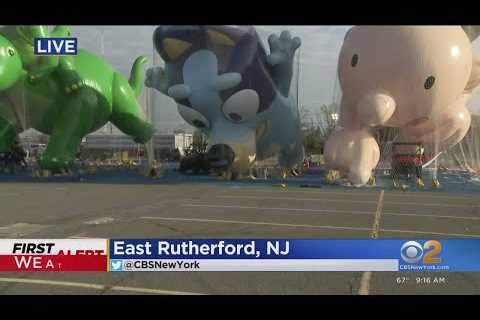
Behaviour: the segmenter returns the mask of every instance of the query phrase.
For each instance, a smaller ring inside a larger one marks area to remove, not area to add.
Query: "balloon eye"
[[[435,82],[435,78],[434,76],[430,76],[425,80],[424,87],[427,90],[433,87],[433,86]]]
[[[14,49],[10,48],[8,48],[8,54],[11,56],[13,56],[15,53]]]
[[[351,65],[353,67],[355,67],[358,63],[358,56],[359,55],[355,54],[352,56]]]
[[[229,114],[229,118],[235,122],[239,122],[242,121],[242,117],[237,113],[232,112],[232,113]]]
[[[206,126],[203,122],[197,119],[196,119],[192,121],[192,124],[196,127],[201,128],[205,128]]]
[[[186,121],[190,124],[200,129],[209,128],[210,126],[209,120],[199,112],[192,108],[179,104],[177,106],[180,114],[184,119]]]
[[[250,121],[254,120],[257,114],[259,107],[260,103],[259,98],[257,92],[251,89],[245,89],[237,92],[228,98],[225,102],[223,106],[223,112],[226,118],[234,123],[238,123],[246,121]]]

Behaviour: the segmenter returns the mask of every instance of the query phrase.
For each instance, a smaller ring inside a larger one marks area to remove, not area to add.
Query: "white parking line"
[[[227,198],[238,199],[248,199],[271,200],[283,200],[306,201],[320,201],[324,202],[361,203],[377,203],[377,201],[362,200],[338,199],[314,198],[305,198],[283,197],[273,197],[251,196],[216,196],[216,198],[222,198],[229,199]],[[436,203],[428,203],[408,201],[402,202],[389,201],[385,201],[385,204],[413,205],[420,206],[434,206],[439,207],[462,208],[471,208],[479,205],[459,205]]]
[[[378,239],[380,230],[380,223],[384,200],[384,190],[381,190],[377,205],[377,208],[375,212],[374,221],[372,229],[371,238],[374,239]],[[359,295],[369,295],[370,289],[370,285],[373,273],[371,271],[367,271],[362,274],[362,277],[360,283]]]
[[[81,232],[81,233],[73,235],[68,237],[68,239],[87,239],[92,238],[85,235],[87,235],[87,232]]]
[[[192,218],[161,217],[144,216],[138,218],[145,220],[159,220],[185,222],[217,223],[230,224],[258,225],[273,226],[286,227],[299,228],[322,229],[347,230],[360,231],[366,231],[371,232],[372,228],[362,227],[346,227],[323,225],[314,225],[292,224],[268,222],[246,221],[228,220],[214,219]],[[458,237],[480,238],[480,235],[467,234],[434,232],[430,231],[412,230],[384,229],[381,227],[380,232],[405,233],[427,235],[434,235]]]
[[[274,207],[245,206],[227,205],[198,204],[197,204],[188,203],[190,204],[183,204],[180,206],[189,207],[201,207],[212,208],[235,209],[257,210],[274,211],[294,211],[305,212],[315,214],[344,214],[371,215],[373,212],[363,211],[347,210],[325,209],[314,209],[296,208]],[[471,220],[480,220],[480,217],[460,216],[437,215],[433,214],[402,213],[390,212],[383,212],[382,215],[401,216],[424,217],[441,218],[448,219]]]
[[[309,225],[295,224],[277,223],[267,222],[245,221],[228,220],[214,219],[192,218],[161,217],[150,217],[146,216],[144,217],[140,217],[140,219],[149,220],[161,220],[176,221],[197,222],[214,223],[237,224],[257,225],[276,226],[284,227],[305,228],[329,229],[340,230],[368,231],[370,231],[370,228],[356,227],[345,227],[322,225]]]
[[[237,193],[239,189],[245,192],[259,193],[273,193],[278,194],[279,192],[284,193],[291,193],[320,194],[327,194],[350,195],[360,195],[365,196],[370,195],[374,195],[377,193],[374,191],[365,191],[361,192],[359,191],[343,192],[329,191],[325,191],[325,189],[311,189],[291,187],[292,188],[272,189],[268,189],[265,187],[250,187],[248,188],[236,187],[234,191],[230,188],[223,188],[220,192],[224,193],[233,191]]]
[[[92,220],[86,221],[83,223],[89,225],[94,225],[107,224],[111,223],[116,220],[115,219],[111,217],[100,217]]]
[[[285,193],[298,194],[296,193],[303,194],[326,195],[341,195],[350,197],[353,196],[371,196],[376,194],[374,191],[366,192],[353,191],[349,192],[322,191],[310,190],[312,191],[302,190],[283,189],[277,190],[267,190],[263,188],[245,188],[242,190],[246,192],[259,193],[268,193],[277,194],[280,192]],[[388,191],[388,197],[407,197],[422,198],[443,199],[474,200],[478,199],[476,195],[453,195],[441,194],[435,195],[423,193],[404,192]],[[223,189],[220,192],[224,193],[232,190],[227,189]]]
[[[202,207],[209,208],[232,209],[258,210],[273,211],[295,211],[311,213],[326,214],[352,214],[367,215],[371,215],[371,212],[363,211],[350,211],[346,210],[326,209],[315,209],[293,208],[271,207],[248,206],[226,205],[199,204],[187,203],[189,204],[183,204],[180,206],[187,207]]]
[[[342,202],[344,203],[348,201],[350,203],[367,203],[376,204],[376,201],[368,200],[353,200],[347,199],[349,200],[341,199],[335,199],[313,198],[305,198],[283,197],[271,197],[255,196],[251,196],[225,195],[223,196],[216,196],[216,198],[229,199],[248,199],[271,200],[284,200],[307,201],[319,201],[338,202]]]
[[[45,228],[51,227],[51,225],[42,225],[19,222],[9,225],[0,227],[0,238],[21,238],[27,235],[36,233]]]
[[[136,287],[114,286],[111,287],[107,285],[96,284],[90,283],[74,282],[58,281],[47,280],[33,279],[9,278],[0,278],[0,282],[14,283],[33,284],[48,285],[59,286],[74,287],[92,289],[105,291],[106,290],[121,291],[142,293],[146,293],[168,295],[203,295],[199,293],[187,292],[174,291],[158,289],[142,288]]]
[[[455,233],[447,233],[437,232],[427,231],[415,230],[385,229],[381,228],[380,230],[383,234],[383,232],[400,233],[407,233],[425,235],[432,235],[445,236],[460,237],[479,238],[480,240],[480,235],[465,234]]]

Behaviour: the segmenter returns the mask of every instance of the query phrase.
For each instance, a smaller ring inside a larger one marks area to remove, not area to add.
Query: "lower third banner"
[[[109,253],[109,271],[424,271],[439,271],[443,272],[460,271],[480,271],[480,240],[333,240],[288,240],[284,239],[268,240],[263,239],[249,240],[244,239],[212,240],[160,240],[156,239],[140,240],[110,240]]]
[[[480,272],[480,240],[449,239],[445,240],[353,240],[245,239],[174,240],[168,239],[0,239],[0,271],[35,272],[96,271],[242,271],[365,271],[444,272]]]

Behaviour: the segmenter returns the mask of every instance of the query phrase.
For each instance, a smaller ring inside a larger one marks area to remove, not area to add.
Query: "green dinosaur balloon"
[[[145,143],[152,137],[154,130],[153,126],[145,120],[137,99],[143,89],[145,56],[138,57],[133,64],[129,81],[102,59],[87,51],[78,48],[78,55],[70,57],[67,63],[69,68],[61,68],[63,57],[58,58],[58,65],[33,60],[24,61],[26,55],[25,48],[17,49],[16,44],[0,34],[0,152],[9,150],[17,134],[29,128],[33,128],[50,136],[48,145],[39,162],[41,168],[57,172],[70,169],[73,163],[76,150],[84,136],[100,128],[110,121],[122,131],[139,143]],[[65,75],[68,71],[75,75],[69,78],[79,82],[72,91],[65,90]],[[30,73],[40,69],[47,70],[32,82]],[[44,67],[50,65],[49,69]]]

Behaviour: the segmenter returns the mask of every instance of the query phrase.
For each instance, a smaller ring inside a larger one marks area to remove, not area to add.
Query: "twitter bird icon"
[[[123,261],[121,260],[110,260],[110,271],[123,271]]]

